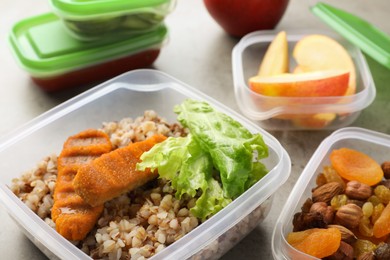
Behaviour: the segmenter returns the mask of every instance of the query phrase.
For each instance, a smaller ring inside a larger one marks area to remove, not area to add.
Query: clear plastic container
[[[131,36],[144,33],[154,29],[163,22],[165,18],[174,8],[176,0],[108,0],[104,1],[98,0],[50,0],[50,4],[52,9],[55,14],[62,18],[64,24],[71,36],[75,37],[79,40],[90,41],[101,39],[105,37],[121,35]]]
[[[218,102],[187,85],[161,72],[152,70],[136,70],[119,76],[81,94],[43,114],[8,136],[0,139],[0,169],[4,174],[0,174],[0,201],[11,216],[35,245],[50,258],[73,259],[89,259],[89,257],[61,236],[34,213],[19,199],[12,192],[8,187],[12,179],[35,166],[45,156],[60,152],[64,141],[69,136],[87,128],[96,128],[101,126],[102,122],[114,121],[126,117],[136,117],[143,114],[144,110],[152,109],[170,122],[176,122],[176,115],[173,111],[173,106],[182,102],[187,98],[191,98],[206,101],[220,111],[225,113],[241,123],[252,132],[261,134],[269,148],[269,157],[263,161],[269,171],[266,176],[221,211],[185,236],[156,255],[153,259],[195,259],[218,258],[237,243],[265,218],[271,208],[272,196],[290,175],[290,158],[284,149],[274,137],[249,120]]]
[[[326,32],[313,32],[307,31],[301,32],[289,30],[287,33],[287,38],[289,47],[290,67],[291,72],[297,65],[292,56],[292,52],[296,42],[306,35],[313,34],[322,34],[330,36],[344,46],[351,56],[355,66],[356,72],[356,94],[347,96],[321,97],[272,97],[259,94],[251,90],[248,85],[249,78],[256,75],[260,64],[269,45],[279,31],[260,31],[251,33],[243,37],[233,50],[232,57],[234,88],[237,104],[244,115],[257,122],[262,127],[268,130],[300,130],[337,129],[351,124],[359,115],[362,110],[371,104],[375,97],[376,91],[372,76],[366,61],[360,50],[353,45],[336,35]]]
[[[286,242],[286,235],[293,230],[292,220],[295,213],[299,212],[306,199],[311,197],[312,193],[312,188],[316,187],[316,177],[322,171],[324,166],[330,165],[330,161],[329,157],[332,150],[344,147],[357,150],[370,156],[379,163],[390,160],[390,136],[370,130],[354,127],[348,127],[336,131],[324,140],[317,149],[311,158],[301,174],[289,196],[281,212],[274,228],[272,240],[272,250],[274,259],[298,259],[302,260],[309,259],[317,259],[317,258],[307,255],[295,249]]]

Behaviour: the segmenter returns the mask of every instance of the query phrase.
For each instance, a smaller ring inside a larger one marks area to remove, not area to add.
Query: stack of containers
[[[48,13],[25,19],[15,24],[10,32],[10,41],[13,52],[20,65],[30,74],[33,81],[45,91],[54,91],[104,80],[113,77],[129,70],[150,66],[156,60],[167,37],[168,32],[164,22],[165,17],[172,11],[175,5],[175,0],[108,0],[104,1],[98,0],[49,0],[53,13]]]

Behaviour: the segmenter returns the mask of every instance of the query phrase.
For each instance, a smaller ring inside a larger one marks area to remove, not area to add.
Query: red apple
[[[241,37],[250,32],[258,30],[274,29],[282,17],[287,7],[289,0],[203,0],[206,8],[210,14],[221,27],[229,34],[236,37]]]

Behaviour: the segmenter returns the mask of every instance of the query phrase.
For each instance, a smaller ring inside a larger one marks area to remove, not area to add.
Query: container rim
[[[77,0],[50,0],[49,3],[50,7],[53,11],[55,13],[63,19],[79,21],[85,21],[96,18],[100,18],[111,17],[135,13],[153,13],[164,16],[170,13],[174,8],[176,4],[176,0],[140,0],[136,1],[118,0],[83,1]],[[164,8],[162,8],[164,4],[169,4]]]
[[[247,84],[244,76],[244,72],[242,55],[245,49],[252,45],[263,42],[271,42],[279,30],[263,30],[250,33],[243,37],[234,47],[232,51],[232,60],[233,82],[236,102],[242,113],[253,120],[266,120],[279,115],[286,114],[301,114],[324,113],[350,113],[362,110],[370,105],[376,97],[376,91],[373,79],[368,65],[361,51],[356,46],[351,46],[354,54],[356,57],[355,65],[361,73],[362,83],[365,88],[353,95],[333,97],[271,97],[259,94],[251,90]],[[270,109],[262,111],[253,109],[244,101],[246,96],[268,100],[273,103],[277,103],[286,104],[290,103],[292,105],[284,105],[276,106]],[[290,30],[287,36],[288,41],[297,41],[304,36],[315,33],[319,33],[327,35],[335,35],[327,31],[297,30]]]

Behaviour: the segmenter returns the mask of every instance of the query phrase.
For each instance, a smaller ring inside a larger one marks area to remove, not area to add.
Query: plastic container
[[[54,91],[104,80],[133,69],[148,67],[156,60],[167,37],[167,27],[161,25],[146,33],[129,38],[117,37],[112,37],[96,42],[80,42],[67,34],[59,18],[53,14],[48,13],[23,20],[15,24],[10,34],[11,47],[15,57],[20,65],[29,73],[36,84],[46,91]]]
[[[344,46],[351,56],[355,65],[356,73],[356,94],[347,96],[323,97],[272,97],[259,94],[251,90],[248,85],[249,78],[256,75],[264,55],[270,43],[279,31],[260,31],[251,33],[243,37],[233,50],[232,57],[234,88],[237,104],[244,115],[257,122],[262,127],[268,130],[300,130],[337,129],[351,124],[359,115],[362,110],[371,104],[375,97],[376,91],[372,76],[366,61],[360,50],[339,36],[331,34],[327,32],[311,32],[309,31],[301,32],[290,30],[286,33],[289,47],[290,67],[291,72],[297,64],[291,55],[296,42],[306,35],[313,34],[322,34],[330,36]]]
[[[0,169],[4,174],[0,174],[0,201],[11,216],[35,245],[50,258],[73,259],[88,259],[90,258],[51,228],[14,195],[7,185],[11,183],[12,178],[19,177],[21,173],[32,168],[45,156],[61,151],[64,140],[69,136],[87,128],[101,127],[102,122],[114,121],[126,117],[136,117],[143,114],[145,109],[152,109],[170,122],[176,122],[176,115],[173,111],[173,106],[182,102],[187,98],[197,99],[206,101],[220,111],[225,113],[240,122],[252,132],[261,134],[269,148],[270,156],[263,161],[270,173],[221,211],[188,234],[156,255],[153,259],[192,259],[218,258],[236,244],[260,222],[264,219],[270,210],[273,194],[288,179],[290,172],[290,158],[284,149],[274,137],[247,119],[213,99],[163,73],[152,70],[136,70],[119,76],[85,92],[56,107],[33,120],[12,134],[0,140]]]
[[[112,35],[116,36],[119,34],[130,36],[146,32],[152,30],[163,22],[165,17],[173,10],[176,2],[175,0],[108,0],[104,1],[98,0],[50,0],[51,7],[55,14],[62,18],[65,26],[70,34],[80,40],[90,41],[104,38]]]
[[[330,165],[330,161],[329,157],[332,150],[344,147],[357,150],[370,156],[379,163],[389,160],[390,144],[390,136],[382,133],[355,127],[348,127],[336,131],[324,140],[317,149],[311,158],[301,174],[287,200],[281,212],[274,228],[272,242],[272,250],[274,259],[298,259],[302,260],[309,259],[318,259],[310,256],[296,250],[288,244],[285,237],[293,229],[292,220],[295,213],[299,212],[306,199],[311,197],[312,188],[316,187],[316,177],[322,171],[324,166]]]

